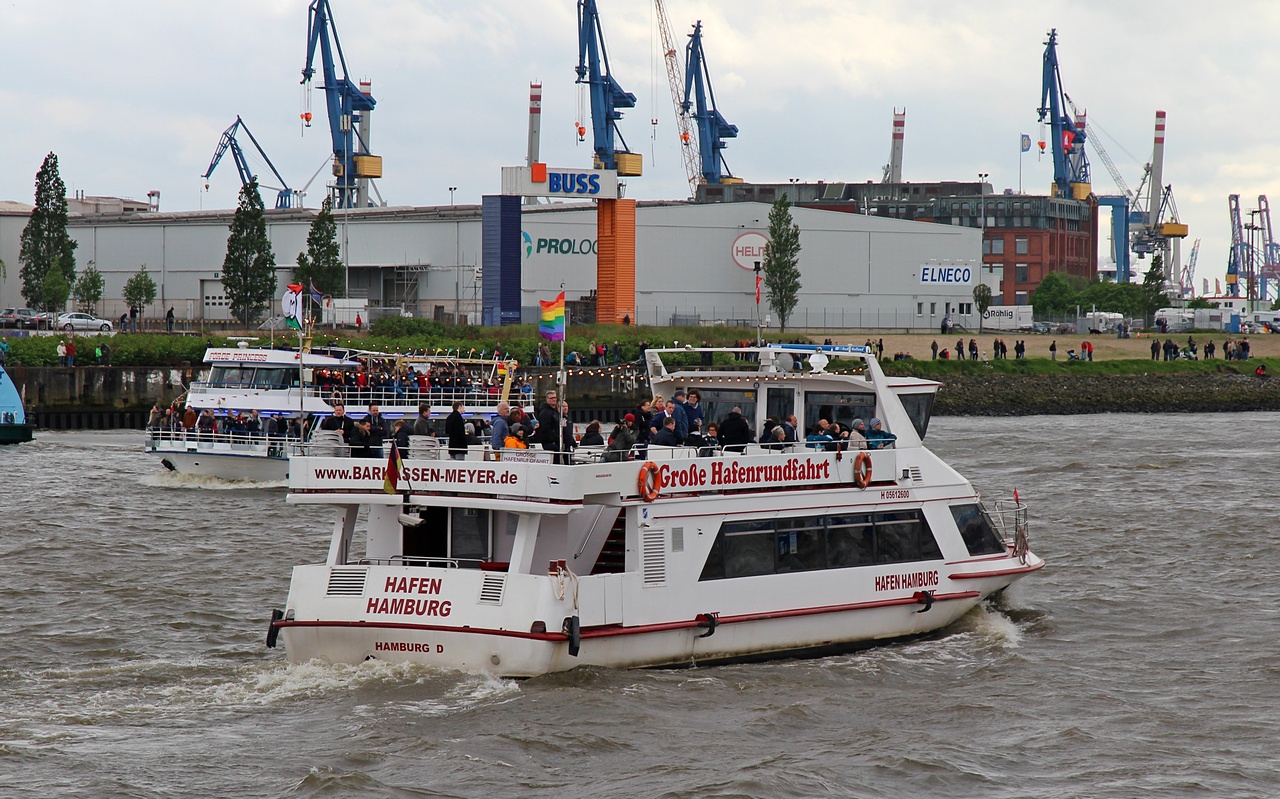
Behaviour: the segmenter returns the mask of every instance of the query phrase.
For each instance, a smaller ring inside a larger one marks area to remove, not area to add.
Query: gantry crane
[[[1087,199],[1091,191],[1088,159],[1085,152],[1086,136],[1084,129],[1067,112],[1069,101],[1062,87],[1056,49],[1056,29],[1051,29],[1043,59],[1042,104],[1039,110],[1039,122],[1050,124],[1054,175],[1053,195],[1081,200]]]
[[[578,0],[579,63],[576,68],[577,78],[576,83],[588,85],[593,133],[593,149],[597,168],[617,170],[619,176],[639,176],[642,172],[642,159],[640,154],[630,152],[616,124],[622,117],[621,109],[633,108],[637,104],[635,95],[625,91],[612,75],[595,0]],[[615,143],[615,136],[622,146],[620,150]]]
[[[1189,298],[1194,296],[1194,285],[1195,271],[1200,245],[1200,240],[1198,237],[1194,242],[1187,264],[1182,271],[1180,283],[1181,287],[1181,293],[1184,298]]]
[[[1250,260],[1249,243],[1245,240],[1240,205],[1240,196],[1236,194],[1231,194],[1228,200],[1232,240],[1226,277],[1227,294],[1231,296],[1239,296],[1239,283],[1241,271],[1247,271]]]
[[[682,159],[690,186],[690,197],[696,193],[696,188],[701,179],[700,157],[696,130],[690,117],[682,111],[682,98],[684,79],[678,51],[675,46],[674,40],[662,0],[655,0],[656,15],[663,49],[663,55],[676,121]]]
[[[320,48],[327,110],[333,150],[334,206],[344,208],[368,206],[368,179],[382,177],[381,157],[369,154],[369,116],[377,102],[367,90],[351,82],[328,0],[312,0],[309,7],[307,55],[302,74],[302,85],[309,87],[315,72],[313,65],[317,44]],[[343,74],[338,77],[334,58],[334,50]],[[303,112],[304,123],[310,124],[310,110]]]
[[[718,184],[722,182],[742,182],[733,177],[724,161],[722,150],[727,146],[724,139],[737,137],[738,128],[728,122],[717,109],[713,90],[702,44],[702,32],[701,21],[697,21],[686,48],[685,89],[681,109],[687,116],[691,111],[697,128],[701,177],[709,184]]]
[[[232,153],[242,185],[247,185],[258,180],[250,167],[236,134],[242,130],[248,137],[280,185],[266,187],[278,191],[275,206],[278,209],[301,207],[301,194],[289,188],[285,181],[242,119],[238,115],[235,122],[224,131],[206,172],[201,176],[207,181],[228,150]]]
[[[1275,298],[1280,299],[1280,244],[1274,238],[1268,200],[1265,194],[1258,197],[1261,239],[1260,254],[1262,258],[1262,263],[1259,269],[1259,299],[1264,300],[1272,299],[1268,292],[1275,293]]]

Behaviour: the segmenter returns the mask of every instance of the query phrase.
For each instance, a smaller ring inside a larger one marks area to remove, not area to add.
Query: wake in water
[[[169,471],[158,471],[143,475],[140,479],[141,484],[148,487],[174,489],[233,490],[248,490],[287,488],[287,481],[228,480],[206,475],[186,474]]]

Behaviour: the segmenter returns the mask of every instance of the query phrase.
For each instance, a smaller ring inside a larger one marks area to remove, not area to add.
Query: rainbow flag
[[[399,478],[403,470],[403,465],[401,457],[396,444],[393,440],[390,446],[390,451],[387,464],[384,471],[384,491],[389,494],[396,494]]]
[[[539,332],[541,336],[550,341],[563,341],[565,337],[565,295],[563,291],[552,301],[540,301],[541,311],[541,320],[539,326]]]

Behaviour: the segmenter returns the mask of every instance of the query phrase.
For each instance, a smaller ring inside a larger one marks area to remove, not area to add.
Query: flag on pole
[[[1032,142],[1031,137],[1026,134],[1020,134],[1020,152],[1024,153],[1030,151]]]
[[[541,319],[539,325],[539,332],[542,337],[550,341],[563,341],[565,337],[565,295],[563,291],[552,301],[539,301],[541,309]]]
[[[763,278],[757,274],[755,284],[755,300],[757,305],[759,305],[761,301],[761,286]]]
[[[287,325],[291,328],[298,330],[302,329],[301,320],[301,294],[303,287],[299,284],[288,284],[281,300],[282,314]]]
[[[309,292],[314,302],[319,306],[323,306],[324,295],[314,286],[314,280],[311,280],[309,286]]]
[[[384,491],[389,494],[396,494],[397,488],[399,477],[403,470],[403,464],[395,442],[392,440],[388,461],[385,468],[384,485]]]

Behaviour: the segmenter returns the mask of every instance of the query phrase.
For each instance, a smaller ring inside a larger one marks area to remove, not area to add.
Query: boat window
[[[909,509],[881,513],[802,517],[724,523],[704,565],[700,581],[767,574],[817,570],[941,559],[943,555],[920,509]]]
[[[246,386],[251,385],[254,371],[252,367],[230,366],[216,366],[212,368],[209,383],[215,386]]]
[[[256,388],[287,388],[292,385],[296,386],[298,382],[298,370],[285,367],[279,368],[259,368],[255,370],[252,380],[252,386]]]
[[[707,421],[714,421],[719,425],[734,407],[740,407],[743,415],[754,430],[756,423],[756,409],[758,392],[750,391],[715,389],[697,386],[701,397],[700,406]]]
[[[921,393],[902,393],[898,395],[907,414],[920,438],[924,440],[928,427],[935,396],[931,391]]]
[[[452,508],[451,513],[451,541],[450,556],[457,559],[477,561],[486,560],[489,556],[489,511],[475,508]]]
[[[829,518],[828,535],[829,568],[840,568],[870,565],[875,562],[874,557],[875,542],[871,517],[868,513],[855,515],[835,516]]]
[[[970,556],[990,554],[1004,554],[1007,550],[1006,546],[995,530],[994,525],[978,504],[956,505],[950,508]]]
[[[851,426],[854,418],[861,418],[865,422],[875,416],[875,394],[863,392],[822,392],[806,391],[804,395],[804,425],[810,430],[822,419],[840,424],[842,428]]]
[[[797,519],[777,520],[777,572],[807,571],[825,569],[827,561],[823,517],[810,517]]]
[[[768,387],[766,394],[766,416],[785,421],[788,416],[794,414],[795,396],[795,390],[789,387]]]
[[[774,533],[771,528],[767,530],[740,530],[724,533],[724,576],[728,578],[770,574],[775,572],[773,544]],[[763,524],[771,526],[770,521],[759,523],[744,523],[748,525]]]

